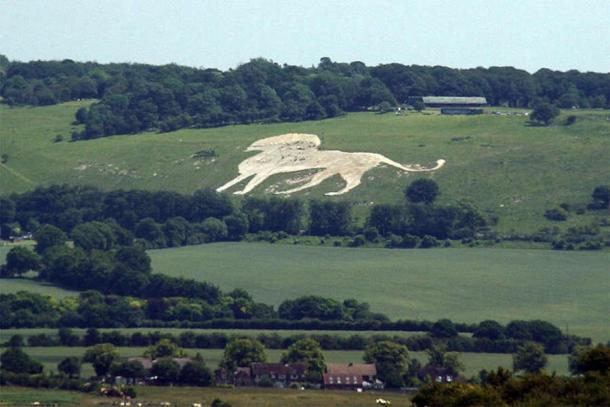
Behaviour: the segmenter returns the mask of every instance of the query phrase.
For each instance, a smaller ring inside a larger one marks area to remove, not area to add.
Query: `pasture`
[[[27,291],[60,299],[69,296],[77,296],[79,293],[75,291],[64,289],[45,282],[24,278],[12,278],[10,279],[0,279],[0,294],[4,294],[15,293],[21,291]]]
[[[481,369],[494,369],[501,366],[512,370],[512,355],[508,354],[486,353],[460,353],[460,359],[465,365],[464,377],[476,376]],[[73,356],[81,357],[87,349],[83,347],[25,347],[24,351],[44,365],[46,371],[56,371],[57,364],[66,357]],[[325,361],[331,363],[347,363],[352,362],[357,363],[362,362],[363,351],[324,351]],[[214,370],[222,359],[223,349],[185,349],[186,354],[193,356],[199,352],[203,357],[207,366]],[[567,355],[548,355],[549,361],[547,370],[556,372],[560,375],[569,375]],[[142,347],[120,347],[118,348],[121,358],[140,356],[147,349]],[[280,360],[282,354],[285,350],[266,349],[267,361],[274,362]],[[426,352],[409,352],[410,358],[414,358],[425,364],[427,360]],[[92,366],[84,363],[81,373],[85,378],[94,374]]]
[[[347,391],[315,390],[302,391],[286,389],[242,388],[230,389],[212,388],[137,386],[137,392],[138,396],[137,401],[150,405],[158,405],[162,402],[170,402],[177,406],[189,406],[193,403],[202,403],[208,407],[214,399],[219,398],[229,403],[234,407],[273,407],[277,406],[312,407],[328,406],[343,407],[368,407],[375,406],[375,399],[381,397],[391,400],[396,405],[406,405],[409,400],[408,396],[396,393],[381,393],[371,392],[359,393]],[[4,387],[0,393],[0,406],[17,406],[30,405],[35,401],[62,406],[110,406],[115,399],[102,398],[87,394],[57,390],[36,389],[13,387]]]
[[[358,203],[358,213],[362,218],[370,202],[399,202],[402,198],[402,190],[417,176],[432,176],[441,186],[441,201],[469,200],[500,217],[500,231],[532,231],[552,224],[542,216],[545,210],[564,202],[586,204],[595,186],[608,182],[608,154],[610,150],[610,124],[605,111],[569,111],[580,118],[573,126],[562,126],[565,117],[557,119],[558,125],[547,127],[528,126],[524,116],[446,116],[412,113],[402,116],[392,114],[356,113],[328,120],[292,123],[242,125],[210,129],[191,129],[162,134],[149,133],[132,136],[118,136],[79,142],[67,141],[72,130],[75,110],[91,102],[73,102],[54,106],[10,108],[0,104],[0,151],[9,158],[0,167],[0,190],[2,194],[29,190],[37,186],[62,183],[95,185],[105,189],[127,188],[166,189],[189,193],[201,187],[218,187],[237,175],[237,164],[254,153],[243,152],[256,139],[293,132],[318,134],[322,142],[322,149],[380,153],[399,163],[429,165],[439,158],[447,159],[445,167],[435,173],[424,175],[408,174],[394,168],[378,167],[365,174],[362,185],[340,197],[328,198],[349,200]],[[335,176],[315,188],[294,194],[303,198],[318,198],[342,185]],[[287,177],[275,176],[254,190],[254,195],[262,195],[269,186],[281,184]],[[572,217],[566,224],[588,224],[595,215],[581,215]],[[192,158],[197,151],[215,150],[216,157]],[[62,135],[65,141],[55,142],[56,135]]]
[[[372,310],[385,313],[392,319],[434,320],[448,318],[462,322],[479,322],[486,319],[493,319],[504,323],[517,319],[544,319],[571,333],[603,341],[610,339],[610,306],[608,268],[610,252],[567,252],[544,250],[472,248],[400,250],[396,249],[342,248],[260,243],[217,243],[211,244],[150,251],[154,271],[170,275],[210,281],[224,289],[243,288],[251,292],[256,300],[277,305],[287,299],[313,294],[339,299],[353,298],[370,303]]]

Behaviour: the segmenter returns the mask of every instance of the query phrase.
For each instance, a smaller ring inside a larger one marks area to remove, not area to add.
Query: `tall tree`
[[[307,374],[307,380],[313,382],[318,383],[322,380],[322,376],[325,368],[324,356],[319,343],[313,339],[309,338],[305,338],[299,340],[290,346],[287,352],[283,354],[281,359],[282,363],[291,363],[300,362],[306,364]]]
[[[251,338],[238,338],[232,340],[226,345],[221,365],[231,371],[237,367],[248,366],[254,362],[266,362],[266,356],[264,346],[258,341]]]
[[[548,360],[544,352],[543,346],[539,344],[530,342],[519,347],[513,357],[513,370],[516,371],[522,370],[526,372],[533,373],[541,371],[547,364]]]
[[[363,359],[368,363],[375,363],[380,379],[385,382],[386,386],[394,388],[403,386],[403,377],[408,361],[408,350],[406,346],[390,341],[380,341],[368,347],[365,351]]]
[[[60,229],[52,225],[46,224],[40,227],[34,234],[34,239],[36,242],[36,251],[41,254],[45,252],[48,248],[55,246],[60,246],[65,244],[67,240],[66,234]]]
[[[92,348],[87,349],[83,357],[83,362],[92,364],[96,373],[96,375],[101,377],[106,375],[109,373],[111,365],[117,360],[119,356],[118,352],[114,346],[108,343],[104,343],[96,345]]]
[[[546,126],[550,125],[552,122],[560,113],[559,109],[554,105],[545,102],[541,102],[536,105],[530,115],[530,120],[540,123],[544,124]]]

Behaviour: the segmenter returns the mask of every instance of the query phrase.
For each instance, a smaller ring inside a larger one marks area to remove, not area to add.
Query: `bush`
[[[430,248],[439,246],[439,244],[438,240],[434,237],[429,235],[425,235],[422,239],[419,247],[422,248]]]
[[[589,208],[593,209],[607,209],[610,205],[610,186],[604,185],[599,185],[593,190],[592,197],[593,201]]]
[[[531,113],[530,118],[532,121],[540,123],[546,126],[552,123],[552,122],[560,113],[559,109],[554,105],[547,103],[542,102],[536,105]]]
[[[364,235],[367,241],[373,242],[377,241],[379,237],[379,233],[376,227],[367,227],[364,231]]]
[[[570,115],[566,118],[565,125],[568,126],[572,125],[576,122],[577,118],[575,115]]]
[[[544,214],[545,218],[546,218],[553,221],[563,221],[567,220],[568,214],[568,212],[564,209],[560,207],[556,208],[552,209],[546,210]]]
[[[404,193],[406,198],[409,202],[416,203],[421,203],[430,204],[434,202],[437,197],[439,193],[439,188],[437,184],[434,180],[426,178],[421,178],[414,181],[405,189]]]
[[[19,348],[9,348],[0,355],[0,365],[2,370],[4,370],[15,373],[36,374],[41,373],[43,369],[43,365],[39,362],[32,359],[24,352]]]
[[[406,234],[402,239],[401,243],[401,247],[406,248],[415,248],[418,244],[420,239],[416,236],[408,234]]]
[[[266,387],[268,388],[273,387],[274,383],[268,376],[265,376],[259,381],[258,386],[262,387]]]
[[[434,337],[439,338],[450,338],[455,337],[459,334],[452,321],[448,319],[441,319],[434,323],[429,333]]]
[[[351,240],[350,245],[350,247],[358,247],[363,246],[366,242],[365,236],[363,235],[357,235]]]

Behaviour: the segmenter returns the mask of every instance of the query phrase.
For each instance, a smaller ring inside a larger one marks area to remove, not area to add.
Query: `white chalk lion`
[[[325,193],[329,196],[344,194],[360,184],[365,173],[378,165],[385,164],[410,172],[434,171],[442,167],[446,161],[442,159],[437,160],[435,166],[426,168],[419,165],[402,165],[380,154],[356,152],[346,152],[331,150],[320,150],[321,141],[318,136],[311,134],[290,133],[254,141],[245,151],[262,151],[259,153],[241,162],[238,167],[239,175],[217,189],[219,193],[247,179],[252,177],[242,190],[233,193],[243,195],[251,191],[271,176],[277,174],[319,169],[306,183],[291,189],[274,192],[278,194],[289,194],[313,187],[335,175],[339,175],[347,184],[338,191]]]

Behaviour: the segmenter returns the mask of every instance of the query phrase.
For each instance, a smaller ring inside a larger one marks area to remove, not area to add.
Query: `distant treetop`
[[[85,125],[85,131],[73,133],[73,139],[86,139],[152,130],[165,132],[188,127],[210,127],[241,123],[312,120],[334,117],[352,111],[377,110],[406,103],[411,98],[424,95],[452,97],[478,97],[475,101],[486,102],[493,106],[530,107],[542,100],[563,108],[581,107],[609,108],[608,86],[610,74],[572,71],[564,72],[542,69],[533,74],[511,67],[456,69],[439,66],[404,65],[396,63],[368,67],[362,62],[338,63],[324,56],[317,67],[307,68],[276,63],[259,57],[228,71],[188,67],[172,64],[159,66],[142,64],[100,64],[93,62],[76,62],[71,60],[19,62],[0,56],[0,95],[8,105],[49,105],[72,100],[97,99],[88,109],[79,111],[75,120]]]

